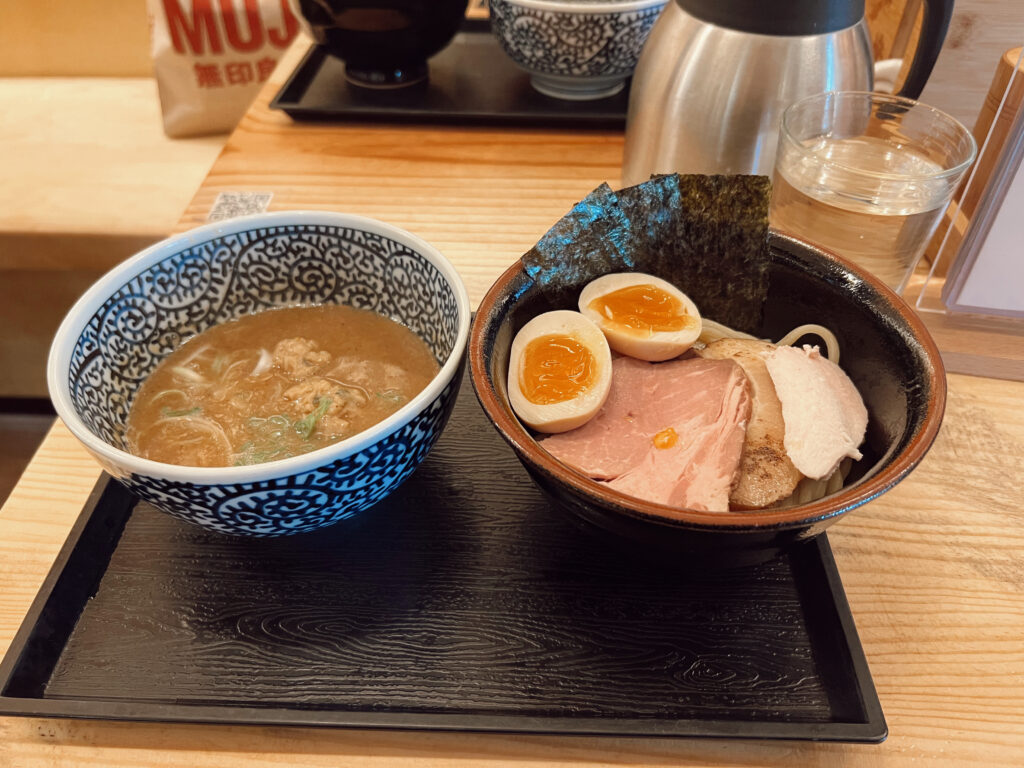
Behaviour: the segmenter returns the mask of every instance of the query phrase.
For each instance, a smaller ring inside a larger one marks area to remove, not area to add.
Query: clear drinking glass
[[[828,92],[799,100],[785,110],[781,122],[770,213],[771,227],[815,244],[852,261],[878,277],[901,293],[956,189],[975,156],[977,146],[971,133],[953,117],[917,101],[885,94],[864,92]]]

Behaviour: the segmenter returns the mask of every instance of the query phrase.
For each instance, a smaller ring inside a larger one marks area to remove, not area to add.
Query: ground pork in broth
[[[405,326],[375,313],[343,306],[318,306],[270,310],[216,326],[189,340],[159,365],[141,387],[129,415],[125,436],[129,451],[147,459],[188,466],[225,466],[261,463],[306,453],[354,435],[394,413],[426,386],[440,368],[426,343]]]

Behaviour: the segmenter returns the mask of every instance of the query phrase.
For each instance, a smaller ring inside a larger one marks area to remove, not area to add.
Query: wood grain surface
[[[829,531],[838,565],[891,732],[880,746],[811,743],[678,740],[203,726],[0,718],[0,765],[33,768],[57,766],[333,766],[430,768],[452,765],[499,767],[724,765],[739,766],[1018,766],[1024,763],[1024,539],[1019,459],[1024,453],[1024,383],[953,375],[944,428],[926,461],[897,488],[847,517]],[[474,303],[501,270],[528,247],[577,199],[603,180],[617,185],[623,138],[615,133],[522,132],[352,125],[293,125],[264,106],[287,70],[279,72],[241,124],[182,218],[181,229],[202,222],[220,190],[273,190],[273,209],[311,207],[368,213],[409,228],[439,246],[465,275]],[[100,472],[63,426],[56,425],[0,514],[0,650],[6,649]]]
[[[972,128],[982,107],[996,64],[1005,51],[1021,44],[1024,39],[1024,14],[1019,0],[957,0],[944,44],[931,75],[920,97],[921,101],[949,113],[969,128]],[[916,34],[908,43],[908,50],[915,50],[916,40]]]

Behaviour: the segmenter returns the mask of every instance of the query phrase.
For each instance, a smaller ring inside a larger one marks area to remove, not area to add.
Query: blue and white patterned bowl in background
[[[48,363],[48,385],[58,415],[106,470],[142,498],[175,516],[221,532],[257,536],[277,536],[305,532],[348,518],[380,501],[413,472],[444,429],[460,385],[470,320],[470,305],[465,287],[455,268],[432,246],[403,230],[368,218],[327,212],[285,212],[255,215],[204,226],[157,244],[130,258],[100,279],[72,308],[55,336]],[[393,415],[367,431],[311,453],[264,464],[218,468],[181,467],[138,458],[124,451],[123,426],[139,385],[155,366],[186,339],[218,323],[272,307],[338,303],[374,310],[407,325],[430,345],[442,368],[427,388]]]
[[[608,97],[618,93],[634,70],[643,46],[652,27],[668,0],[490,0],[491,29],[506,53],[522,68],[530,74],[533,87],[548,96],[572,100],[588,100]]]

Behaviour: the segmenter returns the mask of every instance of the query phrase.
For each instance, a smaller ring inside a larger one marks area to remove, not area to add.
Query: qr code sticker
[[[208,222],[220,221],[246,215],[266,212],[273,195],[269,192],[220,192],[217,197],[207,217]]]

